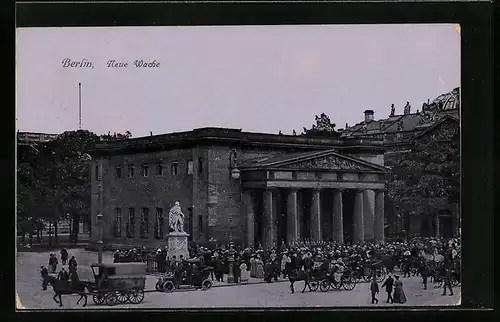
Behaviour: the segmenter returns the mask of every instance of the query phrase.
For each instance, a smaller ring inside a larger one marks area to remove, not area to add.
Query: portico
[[[387,168],[360,159],[342,155],[333,150],[317,152],[286,155],[257,159],[241,164],[243,193],[245,202],[247,244],[261,243],[265,247],[277,246],[283,241],[288,243],[303,240],[317,241],[334,240],[341,243],[367,241],[384,242],[384,194]]]

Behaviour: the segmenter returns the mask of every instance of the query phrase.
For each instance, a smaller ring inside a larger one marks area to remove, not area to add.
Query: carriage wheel
[[[128,302],[128,296],[126,291],[116,291],[116,298],[119,303],[123,304]]]
[[[144,298],[144,290],[140,288],[134,287],[136,288],[132,288],[128,293],[128,299],[131,303],[136,304],[138,304],[142,302]]]
[[[342,286],[342,285],[341,281],[340,281],[335,278],[332,282],[331,284],[330,282],[330,287],[331,287],[335,290],[339,290]],[[353,278],[353,279],[355,278],[351,277],[349,278]]]
[[[93,298],[93,300],[96,305],[100,305],[104,304],[104,295],[101,293],[97,293],[99,294],[94,294],[92,300]]]
[[[115,292],[108,292],[104,294],[104,300],[106,305],[112,306],[116,304],[118,302],[116,296]]]
[[[342,285],[345,290],[353,290],[355,288],[356,284],[356,280],[351,278],[352,277],[346,277],[346,278],[342,280]]]
[[[320,290],[323,292],[327,292],[329,290],[330,286],[330,285],[329,281],[325,279],[326,280],[322,280],[320,284]]]
[[[310,284],[311,291],[317,291],[318,287],[319,287],[319,283],[316,281],[311,281]]]
[[[209,279],[205,279],[202,283],[202,290],[207,290],[211,288],[212,287],[212,283]]]
[[[164,291],[163,288],[163,283],[159,281],[158,281],[155,286],[155,288],[158,292],[162,292]]]
[[[166,281],[163,285],[162,287],[164,292],[172,292],[175,288],[175,286],[172,281]]]

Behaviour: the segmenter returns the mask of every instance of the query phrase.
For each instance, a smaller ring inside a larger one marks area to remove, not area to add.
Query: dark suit
[[[370,287],[372,299],[372,304],[377,303],[378,303],[378,299],[374,296],[379,292],[379,287],[376,281],[372,281]]]
[[[391,294],[393,289],[394,281],[395,280],[391,277],[388,277],[384,282],[381,287],[385,287],[388,295],[387,299],[387,303],[393,303],[393,299]]]

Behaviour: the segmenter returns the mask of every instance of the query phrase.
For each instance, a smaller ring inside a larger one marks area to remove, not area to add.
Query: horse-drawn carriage
[[[138,304],[142,302],[144,298],[144,292],[146,277],[146,267],[145,263],[133,262],[128,263],[98,264],[92,264],[91,267],[94,277],[95,283],[89,283],[88,288],[95,304],[100,305],[104,304],[109,305],[114,305],[120,303],[127,303]]]
[[[320,291],[327,292],[330,288],[335,290],[339,290],[343,287],[346,290],[352,290],[356,287],[357,282],[356,278],[354,278],[349,270],[339,266],[336,270],[334,269],[329,270],[321,281],[320,284]]]
[[[376,260],[378,261],[373,261],[353,262],[348,264],[349,269],[352,271],[352,276],[359,281],[363,280],[366,281],[370,281],[375,276],[376,281],[380,283],[384,280],[387,274],[385,266],[382,260]]]
[[[176,272],[169,272],[159,277],[156,286],[156,290],[162,292],[171,292],[183,286],[191,286],[197,289],[207,290],[212,287],[212,283],[209,277],[213,268],[202,264],[201,259],[195,258],[193,259],[188,259],[183,263],[184,267],[180,270]]]

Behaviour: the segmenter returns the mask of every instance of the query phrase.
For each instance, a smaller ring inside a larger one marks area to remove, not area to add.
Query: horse
[[[48,282],[52,287],[55,293],[53,297],[54,301],[61,307],[63,306],[62,301],[61,295],[77,294],[81,296],[77,302],[77,306],[82,299],[84,299],[83,307],[87,306],[87,294],[85,293],[85,289],[88,288],[88,284],[80,281],[78,285],[70,287],[70,285],[65,281],[59,280],[52,276],[47,277]],[[57,299],[58,296],[59,302]]]
[[[304,293],[307,286],[309,289],[309,291],[313,291],[311,289],[310,282],[312,278],[312,272],[310,271],[305,271],[294,269],[292,269],[288,277],[290,284],[291,293],[294,294],[294,283],[297,281],[303,281],[305,282],[304,287],[302,291],[302,293]]]

